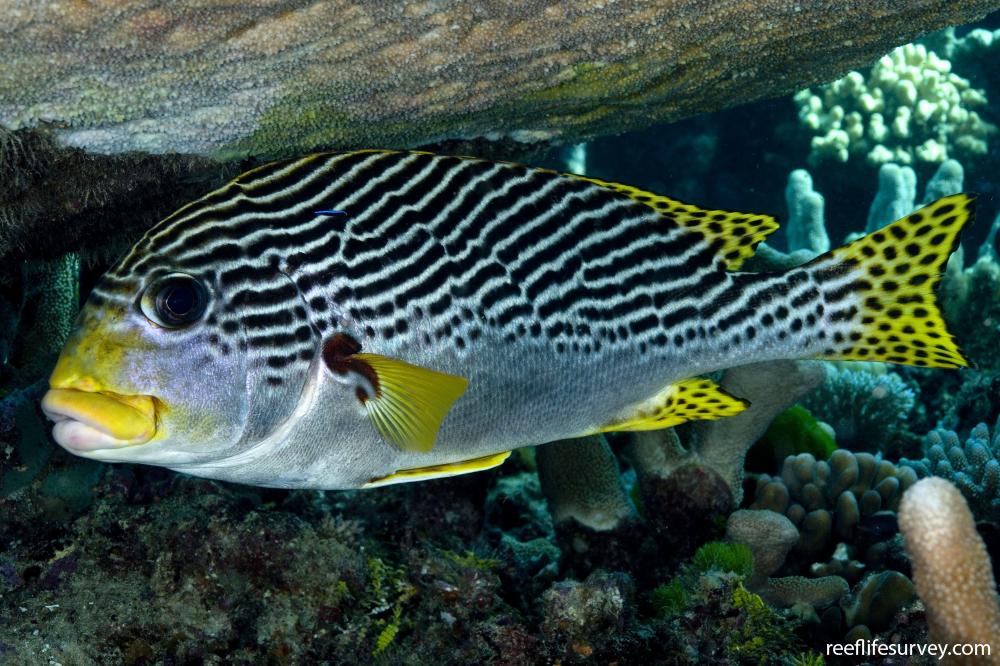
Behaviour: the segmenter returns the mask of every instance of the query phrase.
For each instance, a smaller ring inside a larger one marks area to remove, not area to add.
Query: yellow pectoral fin
[[[649,399],[624,411],[619,418],[598,429],[597,432],[656,430],[671,427],[688,421],[699,420],[712,420],[741,413],[750,405],[749,401],[733,396],[710,380],[702,378],[691,378],[668,386]]]
[[[426,452],[432,450],[441,425],[455,401],[465,392],[469,381],[465,378],[435,371],[398,360],[375,354],[358,353],[350,357],[369,366],[377,379],[374,396],[367,396],[364,403],[373,425],[386,442],[403,451]]]
[[[387,476],[374,479],[364,484],[362,488],[369,488],[408,482],[426,480],[451,476],[486,470],[501,465],[509,456],[511,451],[505,451],[500,453],[464,461],[400,470]]]

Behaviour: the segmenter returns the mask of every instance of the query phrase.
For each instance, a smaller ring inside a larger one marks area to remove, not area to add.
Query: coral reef
[[[599,3],[571,6],[555,2],[473,8],[458,1],[403,6],[302,0],[236,5],[140,0],[123,12],[104,5],[19,3],[10,8],[0,44],[0,60],[8,64],[0,81],[0,122],[11,128],[51,124],[64,144],[104,153],[132,151],[259,155],[305,151],[321,145],[415,145],[454,136],[507,135],[532,140],[604,134],[656,120],[664,121],[786,92],[832,78],[924,32],[978,18],[996,6],[989,0],[921,2],[906,11],[886,0],[866,4],[818,3],[793,9],[782,2],[730,0],[707,10],[697,2],[660,3],[645,7]]]
[[[981,423],[974,427],[964,445],[955,432],[943,429],[937,429],[927,434],[923,441],[925,458],[918,460],[901,460],[900,465],[911,467],[921,478],[931,476],[942,477],[952,482],[962,493],[975,516],[982,520],[996,520],[1000,513],[1000,420],[994,426],[992,439],[987,424]]]
[[[889,448],[893,438],[906,429],[909,416],[917,402],[915,392],[899,374],[888,370],[880,364],[830,363],[825,380],[817,389],[804,397],[802,403],[818,418],[829,424],[833,429],[838,446],[854,451],[875,451]]]
[[[16,103],[17,122],[41,127],[0,133],[0,332],[0,661],[21,664],[271,663],[528,664],[540,663],[821,664],[824,644],[860,638],[911,644],[930,639],[996,640],[998,614],[986,550],[1000,542],[996,526],[983,524],[976,539],[972,518],[996,522],[1000,492],[1000,432],[985,427],[1000,418],[1000,380],[993,371],[1000,342],[1000,216],[971,268],[952,260],[941,288],[945,307],[967,350],[983,370],[948,373],[815,362],[777,362],[732,369],[712,379],[753,403],[743,416],[648,433],[616,433],[519,450],[500,468],[480,474],[360,492],[291,492],[208,482],[150,467],[95,465],[52,447],[37,403],[52,356],[96,272],[141,228],[254,160],[212,161],[368,140],[412,144],[458,133],[489,138],[446,144],[441,151],[522,160],[546,140],[573,140],[697,111],[702,106],[759,96],[773,81],[776,63],[828,34],[860,33],[857,12],[802,37],[802,17],[829,15],[840,3],[793,12],[785,6],[751,39],[717,32],[720,12],[743,12],[732,31],[769,6],[728,0],[681,25],[664,18],[693,5],[687,1],[650,7],[589,6],[461,7],[455,4],[350,7],[301,1],[240,7],[140,0],[114,15],[104,6],[18,5],[18,20],[0,28],[0,55],[31,36],[35,62],[64,48],[69,24],[90,12],[72,47],[93,64],[56,60],[27,73],[51,88],[2,93],[27,72],[20,62],[0,75],[0,116]],[[752,263],[760,271],[803,263],[837,244],[848,231],[875,230],[924,202],[962,189],[965,173],[958,161],[920,162],[927,139],[960,151],[954,132],[918,138],[919,87],[907,137],[881,143],[910,150],[913,164],[882,164],[869,218],[826,178],[844,176],[841,164],[792,171],[806,152],[774,152],[752,167],[763,183],[734,168],[725,132],[773,141],[782,118],[797,123],[788,97],[754,109],[690,120],[651,144],[605,142],[603,157],[580,143],[562,153],[571,169],[625,182],[623,163],[667,193],[741,208],[759,196],[779,207],[782,184],[789,215],[786,253],[763,246]],[[999,91],[981,57],[996,48],[992,32],[957,38],[952,31],[927,42],[971,79],[994,100]],[[938,61],[913,47],[889,58],[899,86],[917,76],[959,87]],[[846,47],[839,65],[817,50],[824,67],[863,67],[876,41]],[[978,177],[990,156],[965,164],[984,215],[996,204]],[[924,493],[918,477],[947,476],[964,493],[973,517],[956,492]],[[438,59],[433,79],[427,59],[441,38],[453,40],[465,60]],[[197,51],[202,63],[183,72],[191,87],[178,94],[169,68]],[[93,154],[66,145],[107,151],[185,149],[213,156]],[[566,38],[537,51],[504,51],[538,41],[538,24]],[[609,18],[633,23],[634,45],[601,41],[619,29]],[[283,30],[300,31],[270,53],[255,50]],[[937,112],[948,102],[951,130],[960,119],[952,95],[937,92]],[[717,63],[702,60],[735,40],[741,50]],[[906,35],[917,29],[931,1],[907,15]],[[780,86],[804,85],[804,58]],[[95,79],[94,70],[121,59],[132,65]],[[302,70],[274,84],[270,74],[295,62]],[[141,37],[98,49],[95,34],[106,40],[128,33]],[[802,38],[772,57],[776,34]],[[392,76],[357,82],[356,66]],[[133,98],[122,102],[113,85],[135,83]],[[967,634],[976,614],[994,635]],[[218,55],[222,64],[207,80],[198,75]],[[262,78],[246,79],[248,67],[273,66]],[[969,120],[975,98],[957,93]],[[955,583],[975,580],[976,595]],[[386,48],[353,52],[362,42]],[[917,183],[938,168],[921,193]]]
[[[680,646],[674,657],[681,663],[695,663],[710,656],[715,663],[774,663],[782,657],[788,658],[789,649],[798,642],[793,632],[801,621],[793,615],[776,612],[762,597],[744,587],[744,579],[756,566],[749,548],[739,543],[708,542],[699,548],[690,561],[682,565],[673,579],[651,591],[646,597],[655,615],[666,623],[668,636]]]
[[[544,444],[536,449],[536,462],[542,490],[548,500],[550,511],[556,524],[571,519],[590,529],[604,531],[616,528],[634,512],[620,477],[617,461],[603,436],[598,435],[574,440],[566,440]]]
[[[814,190],[812,179],[808,171],[800,168],[790,173],[785,191],[785,198],[788,211],[788,221],[785,226],[788,240],[787,244],[789,253],[804,250],[808,252],[808,258],[812,258],[829,250],[831,245],[824,222],[824,197]]]
[[[693,463],[712,470],[729,486],[737,505],[742,497],[743,462],[748,450],[766,430],[775,416],[821,383],[825,375],[822,364],[811,362],[776,361],[732,368],[724,373],[720,386],[731,393],[745,398],[751,402],[751,407],[739,415],[715,421],[702,421],[692,425],[688,445],[683,447],[673,430],[640,432],[631,438],[628,454],[639,475],[640,483],[649,478],[667,478],[677,469]],[[772,389],[777,385],[783,386],[781,393]]]
[[[786,458],[780,476],[759,475],[751,509],[767,509],[785,515],[798,530],[798,539],[792,551],[795,560],[787,563],[788,569],[810,567],[813,572],[846,574],[845,567],[813,567],[814,563],[830,558],[839,542],[848,549],[839,559],[859,560],[867,567],[881,568],[891,564],[897,558],[895,514],[902,492],[916,481],[917,474],[906,466],[900,467],[867,453],[855,454],[840,448],[825,462],[807,454]]]
[[[907,490],[900,505],[899,524],[905,539],[906,549],[912,563],[917,590],[926,607],[930,641],[953,644],[1000,644],[1000,607],[990,559],[983,541],[977,532],[972,515],[961,493],[948,480],[932,477],[918,482]],[[958,664],[1000,663],[1000,656],[993,652],[987,659],[981,656],[965,658],[952,656],[947,663]]]
[[[987,153],[989,137],[997,131],[995,126],[983,120],[975,109],[987,105],[986,91],[971,87],[970,82],[952,71],[951,63],[920,44],[907,44],[882,57],[871,69],[868,75],[855,71],[834,82],[820,87],[816,92],[806,89],[795,95],[801,122],[818,136],[812,138],[810,159],[814,164],[828,158],[845,163],[852,155],[862,156],[871,164],[895,163],[941,162],[952,156],[971,157]]]
[[[520,613],[500,600],[499,562],[471,553],[467,527],[458,529],[419,492],[373,493],[335,497],[342,508],[333,512],[319,493],[266,493],[159,474],[155,471],[113,467],[101,485],[102,510],[85,513],[72,528],[51,520],[39,523],[31,502],[8,504],[0,535],[8,545],[15,533],[33,527],[32,545],[6,548],[3,558],[15,573],[4,580],[5,607],[24,610],[4,613],[3,654],[12,663],[139,663],[166,656],[188,662],[300,663],[305,662],[369,663],[375,655],[400,663],[425,663],[431,657],[448,664],[501,658],[515,664],[531,664],[541,648]],[[467,486],[458,494],[439,487],[446,494],[451,515],[466,521],[478,511]],[[423,517],[402,526],[396,523],[401,500]],[[58,535],[66,529],[72,530],[71,546]]]

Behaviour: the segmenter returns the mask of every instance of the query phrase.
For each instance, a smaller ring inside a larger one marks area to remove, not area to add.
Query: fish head
[[[109,462],[137,462],[177,468],[227,458],[252,445],[252,432],[282,419],[281,401],[269,401],[266,415],[255,414],[254,394],[261,376],[249,370],[250,362],[243,328],[224,316],[235,309],[211,270],[184,271],[160,264],[146,271],[110,271],[98,284],[83,308],[50,378],[50,389],[41,401],[44,412],[54,422],[53,435],[57,443],[76,455]]]

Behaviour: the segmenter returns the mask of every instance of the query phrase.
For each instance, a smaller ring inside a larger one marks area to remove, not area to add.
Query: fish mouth
[[[90,391],[68,388],[51,388],[42,399],[41,407],[46,416],[54,422],[53,436],[58,444],[74,452],[88,452],[103,449],[117,449],[145,444],[155,436],[157,427],[157,402],[154,397],[145,395],[123,395],[105,391]]]

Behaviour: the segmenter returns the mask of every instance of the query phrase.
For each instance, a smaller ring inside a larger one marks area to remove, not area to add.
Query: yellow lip
[[[129,396],[106,392],[96,392],[73,389],[52,388],[45,394],[41,406],[49,418],[57,422],[67,420],[76,421],[98,430],[125,445],[141,444],[150,440],[156,434],[156,405],[153,397],[143,395]]]

